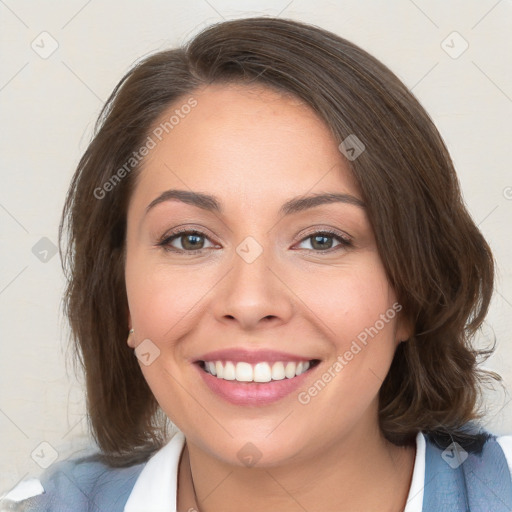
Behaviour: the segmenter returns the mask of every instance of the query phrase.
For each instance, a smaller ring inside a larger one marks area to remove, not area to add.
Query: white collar
[[[139,475],[132,490],[123,512],[176,512],[177,483],[178,469],[180,457],[185,444],[185,435],[179,430],[169,442],[150,458]]]
[[[124,512],[176,512],[177,484],[179,460],[185,444],[185,435],[179,430],[167,444],[148,460],[139,476],[124,508]],[[423,500],[423,491],[425,476],[425,451],[426,445],[424,436],[421,432],[416,435],[416,453],[412,479],[406,506],[404,512],[421,512]]]
[[[419,431],[416,436],[416,452],[412,478],[406,505],[404,512],[421,512],[423,507],[423,500],[425,481],[425,469],[426,447],[426,441],[424,435]]]

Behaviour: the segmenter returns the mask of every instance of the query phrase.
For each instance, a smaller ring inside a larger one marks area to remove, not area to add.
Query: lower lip
[[[316,368],[316,365],[300,375],[290,379],[286,378],[282,380],[272,381],[266,383],[242,382],[231,380],[220,379],[206,372],[197,363],[195,365],[206,385],[216,394],[232,404],[246,406],[263,406],[278,401],[297,390]]]

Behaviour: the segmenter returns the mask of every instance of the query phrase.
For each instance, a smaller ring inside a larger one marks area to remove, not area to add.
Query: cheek
[[[179,337],[183,321],[195,315],[209,282],[207,271],[200,270],[192,271],[191,267],[178,269],[155,261],[158,257],[139,254],[135,251],[127,260],[125,276],[128,301],[132,322],[139,335],[151,339],[156,343],[163,343],[166,339]]]
[[[383,269],[377,261],[360,268],[353,267],[337,274],[337,279],[315,279],[317,293],[310,293],[305,301],[318,315],[321,321],[316,325],[323,325],[322,335],[330,341],[331,354],[321,373],[311,387],[302,389],[299,395],[299,402],[320,411],[330,408],[330,420],[334,428],[356,421],[363,416],[375,399],[390,367],[396,347],[395,332],[397,315],[401,308],[396,302],[393,291],[390,287]]]
[[[389,369],[396,348],[395,335],[397,314],[401,307],[396,302],[394,293],[388,282],[384,269],[379,260],[372,255],[358,261],[362,265],[338,270],[328,275],[308,279],[301,293],[305,303],[316,313],[321,321],[316,324],[324,326],[322,333],[330,342],[332,356],[324,368],[325,374],[320,378],[324,382],[329,382],[327,391],[319,403],[338,403],[342,395],[345,406],[355,411],[363,411],[375,397]],[[319,389],[324,385],[320,382]]]
[[[190,398],[183,390],[181,383],[187,379],[183,374],[184,345],[179,339],[186,334],[190,328],[190,323],[196,321],[197,310],[194,306],[202,296],[201,291],[193,282],[198,279],[198,272],[191,275],[185,271],[177,271],[161,264],[157,264],[147,255],[138,254],[135,249],[127,259],[125,275],[128,301],[132,323],[136,332],[136,344],[148,339],[158,348],[158,356],[148,365],[140,364],[141,370],[157,401],[170,419],[180,428],[182,419],[187,417],[187,408]]]
[[[372,253],[359,259],[357,265],[329,269],[329,272],[310,273],[302,283],[297,293],[307,307],[314,313],[320,324],[324,326],[324,332],[333,342],[339,350],[347,350],[351,340],[356,339],[361,334],[360,339],[364,340],[364,334],[377,323],[377,329],[382,337],[391,337],[396,315],[392,306],[395,302],[395,296],[388,282],[383,268],[380,262]],[[381,314],[386,316],[383,324]],[[386,315],[390,308],[393,309]]]

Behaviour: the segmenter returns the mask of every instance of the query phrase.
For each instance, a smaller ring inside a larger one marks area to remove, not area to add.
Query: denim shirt
[[[422,512],[512,512],[512,480],[509,464],[502,448],[494,435],[481,430],[478,440],[469,442],[429,434],[425,434],[425,450]],[[142,489],[139,477],[148,462],[124,468],[112,468],[87,456],[83,459],[67,460],[56,464],[39,478],[45,492],[18,502],[1,501],[1,512],[9,510],[23,512],[123,512],[135,488],[139,485],[138,494],[149,498],[147,493],[151,494],[151,483],[160,493],[163,486],[157,481],[151,482],[146,478]],[[179,431],[168,445],[154,455],[160,456],[158,469],[162,469],[162,461],[168,474],[172,473],[176,479],[177,466],[185,438]],[[130,512],[176,512],[176,482],[165,480],[168,493],[165,508],[153,508],[146,500],[143,508],[127,507]],[[153,456],[149,462],[154,466],[158,457]]]

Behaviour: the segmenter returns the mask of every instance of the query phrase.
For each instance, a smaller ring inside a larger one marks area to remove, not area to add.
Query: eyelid
[[[170,242],[180,238],[180,235],[189,234],[193,234],[201,236],[210,241],[213,246],[218,245],[212,239],[211,241],[211,236],[206,233],[203,228],[195,228],[191,226],[183,227],[182,228],[178,227],[172,230],[167,232],[162,236],[159,239],[156,245],[158,247],[162,247],[167,250],[171,252],[191,254],[194,254],[210,248],[205,248],[193,250],[186,250],[174,248],[175,247],[170,248]]]
[[[208,231],[204,228],[196,228],[192,226],[174,227],[174,229],[165,233],[159,240],[156,245],[169,252],[180,254],[193,255],[201,253],[212,248],[210,247],[192,250],[179,249],[171,246],[170,243],[184,234],[194,234],[206,238],[214,246],[218,246],[205,231]],[[353,246],[352,237],[336,229],[330,227],[326,228],[317,227],[311,229],[306,233],[302,233],[292,247],[307,240],[315,235],[326,235],[329,237],[338,239],[339,245],[324,250],[304,249],[298,249],[314,253],[321,255],[333,253],[343,248],[347,249]]]
[[[328,234],[339,238],[348,243],[352,243],[352,237],[345,233],[335,228],[329,227],[321,228],[323,227],[316,227],[310,229],[312,230],[307,230],[306,233],[302,233],[297,239],[297,243],[316,234]]]
[[[331,228],[325,229],[316,229],[311,232],[301,236],[299,240],[293,246],[302,243],[309,239],[313,238],[314,235],[327,235],[328,237],[338,239],[339,243],[337,246],[324,250],[302,249],[297,249],[307,251],[313,254],[323,255],[327,255],[338,251],[344,248],[347,249],[353,246],[352,238],[338,231]]]

